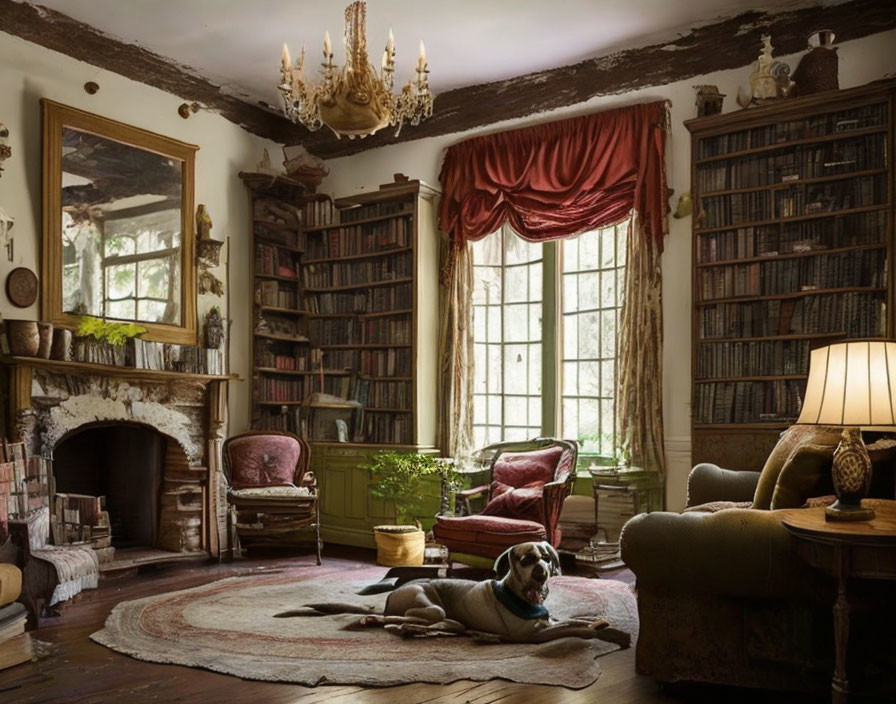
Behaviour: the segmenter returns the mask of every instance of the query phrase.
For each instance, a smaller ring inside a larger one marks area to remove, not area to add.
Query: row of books
[[[882,287],[886,285],[886,270],[887,266],[885,250],[861,249],[811,257],[780,259],[744,264],[733,264],[701,269],[698,278],[699,299],[705,301],[717,298],[780,294],[820,289],[856,287]]]
[[[27,611],[23,603],[15,601],[0,607],[0,671],[27,661],[33,659],[33,646],[30,633],[26,633]],[[13,594],[13,598],[19,598],[21,590],[20,588]]]
[[[358,319],[353,317],[345,317],[343,318],[333,318],[313,319],[309,321],[309,335],[315,345],[356,344],[360,343],[360,325]]]
[[[695,387],[695,395],[693,412],[695,424],[711,424],[774,422],[789,423],[795,421],[799,414],[805,390],[805,380],[778,380],[772,381],[722,382],[698,383]]]
[[[703,342],[698,345],[696,359],[696,379],[706,379],[725,377],[789,375],[807,374],[810,345],[809,340],[775,340],[777,341],[735,342]]]
[[[252,428],[260,430],[274,430],[294,433],[302,436],[306,436],[305,427],[303,423],[303,410],[301,406],[289,406],[286,413],[282,413],[280,409],[274,409],[262,408],[259,415],[252,420]]]
[[[776,122],[771,124],[707,138],[699,140],[698,158],[703,158],[763,147],[790,141],[820,137],[847,132],[854,130],[886,126],[888,118],[887,103],[879,103],[871,105],[831,112],[796,120]]]
[[[411,308],[413,304],[413,284],[404,282],[393,286],[381,286],[353,293],[319,293],[307,297],[307,306],[310,313],[353,313],[386,312],[396,310],[406,310]]]
[[[767,220],[776,217],[782,218],[833,212],[887,203],[887,174],[879,174],[829,182],[809,184],[797,183],[791,187],[774,192],[774,202],[769,191],[753,191],[700,198],[704,221],[700,227],[707,228],[727,227]]]
[[[257,274],[273,275],[291,278],[297,278],[297,254],[276,246],[262,243],[256,243],[255,250],[255,270]]]
[[[295,285],[290,282],[283,286],[277,281],[260,281],[256,283],[255,296],[255,301],[258,305],[291,309],[296,309],[298,305],[298,300],[297,291]]]
[[[842,181],[826,182],[822,184],[800,185],[776,192],[775,211],[778,217],[791,217],[811,214],[835,212],[841,210],[885,204],[888,200],[887,186],[888,182],[886,173],[873,176],[866,176]]]
[[[363,441],[372,443],[399,444],[407,445],[412,443],[413,429],[413,416],[408,413],[373,413],[365,415],[362,426],[362,435]]]
[[[407,278],[413,275],[413,259],[405,254],[400,254],[366,261],[335,262],[328,264],[310,264],[302,267],[303,282],[306,287],[318,289],[351,285],[360,285]]]
[[[888,213],[885,209],[867,212],[843,214],[832,217],[791,222],[780,225],[743,227],[731,230],[699,234],[697,240],[697,261],[701,263],[801,252],[885,243],[887,234]]]
[[[50,526],[54,545],[60,545],[78,543],[88,543],[91,547],[100,549],[111,547],[111,531],[109,515],[104,506],[105,498],[87,495],[59,493],[54,494],[53,509],[50,520]]]
[[[133,338],[129,347],[133,356],[131,366],[142,369],[172,371],[194,374],[222,375],[226,373],[223,349],[214,349],[185,345],[170,344]]]
[[[279,245],[291,249],[297,249],[301,247],[301,242],[298,231],[289,229],[282,229],[275,225],[267,224],[263,222],[255,221],[254,226],[254,234],[256,242],[261,241],[267,244],[276,246]]]
[[[701,340],[731,337],[764,337],[797,334],[840,333],[849,337],[878,337],[884,334],[886,323],[885,292],[850,292],[842,294],[822,294],[782,300],[778,299],[710,305],[700,308],[697,315],[698,335]]]
[[[257,401],[268,402],[287,402],[307,399],[313,393],[320,392],[344,398],[349,394],[349,376],[339,376],[310,374],[302,376],[286,378],[260,375],[255,381],[255,388],[258,394]]]
[[[697,186],[701,195],[708,195],[715,191],[744,188],[767,186],[803,179],[819,178],[839,174],[846,174],[885,167],[887,150],[885,134],[879,133],[841,141],[799,146],[783,151],[697,165]]]
[[[391,348],[382,350],[363,350],[360,354],[360,370],[362,374],[377,377],[400,376],[411,376],[412,372],[411,361],[411,348]]]
[[[341,226],[337,229],[324,230],[317,233],[307,233],[305,256],[308,259],[319,259],[370,254],[373,255],[389,249],[410,247],[412,242],[413,224],[409,216],[360,225]]]
[[[360,326],[361,340],[362,344],[376,344],[389,343],[397,345],[411,343],[411,334],[412,328],[409,313],[404,317],[387,317],[362,320]]]
[[[303,221],[306,228],[325,226],[340,222],[340,212],[335,206],[332,200],[328,199],[317,199],[306,202],[302,211]]]
[[[393,215],[409,212],[411,207],[410,202],[407,200],[397,200],[383,201],[350,208],[345,208],[339,211],[340,223],[349,223],[374,217]]]
[[[0,462],[0,529],[0,533],[6,535],[6,527],[9,520],[23,520],[48,503],[50,461],[42,457],[25,457],[23,445],[19,443],[14,443],[22,448],[22,453],[16,455],[8,461]]]
[[[303,371],[310,369],[307,346],[288,352],[282,350],[283,345],[278,344],[267,341],[258,340],[255,347],[255,366],[284,370]]]
[[[366,407],[389,409],[409,409],[412,402],[412,391],[410,382],[400,381],[387,381],[369,380],[367,397],[362,404]]]

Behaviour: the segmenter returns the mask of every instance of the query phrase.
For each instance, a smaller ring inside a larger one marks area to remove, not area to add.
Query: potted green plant
[[[364,466],[371,472],[372,480],[368,488],[372,496],[392,502],[395,507],[397,525],[374,526],[374,535],[377,546],[377,560],[379,564],[390,566],[423,564],[425,541],[425,534],[416,518],[422,509],[421,503],[427,484],[434,480],[439,481],[443,499],[441,507],[444,511],[446,497],[457,481],[458,475],[451,461],[416,452],[400,452],[388,450],[376,453],[371,463]]]
[[[128,341],[146,332],[145,327],[132,323],[116,323],[89,316],[81,317],[77,331],[78,340],[75,345],[75,356],[78,361],[92,362],[122,366],[126,364],[126,356],[125,346]]]

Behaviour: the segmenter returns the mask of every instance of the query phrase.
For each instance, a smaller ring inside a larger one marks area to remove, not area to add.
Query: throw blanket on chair
[[[49,507],[43,506],[28,518],[29,549],[31,557],[49,563],[55,571],[57,583],[47,605],[52,606],[58,603],[72,598],[83,590],[98,587],[99,563],[96,552],[90,547],[71,545],[56,546],[48,544],[50,531],[49,514]]]

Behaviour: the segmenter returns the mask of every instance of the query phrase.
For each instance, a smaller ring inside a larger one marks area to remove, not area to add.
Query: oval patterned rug
[[[386,568],[369,567],[350,572],[324,567],[297,568],[227,578],[206,585],[117,604],[102,629],[90,639],[141,660],[203,668],[248,679],[291,682],[308,685],[324,684],[386,686],[418,682],[445,684],[462,679],[478,681],[500,678],[523,683],[560,685],[578,689],[592,684],[601,674],[596,658],[620,647],[604,641],[569,638],[542,644],[481,644],[465,637],[402,638],[377,628],[344,631],[343,627],[359,618],[352,614],[274,619],[276,613],[317,602],[369,603],[381,612],[387,594],[360,596],[354,592],[382,578]],[[554,618],[606,617],[614,627],[637,637],[637,603],[628,585],[618,581],[555,576],[550,582],[551,591],[546,604]]]

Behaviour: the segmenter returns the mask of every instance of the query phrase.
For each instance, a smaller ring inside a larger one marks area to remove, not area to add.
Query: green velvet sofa
[[[635,656],[637,671],[663,682],[707,682],[780,690],[823,692],[829,688],[833,662],[832,606],[836,593],[835,581],[805,564],[792,550],[790,536],[780,523],[780,509],[799,507],[810,498],[831,492],[830,463],[841,429],[794,426],[783,434],[761,472],[732,472],[713,465],[697,465],[689,476],[688,509],[683,513],[658,512],[636,516],[625,525],[621,537],[622,558],[636,575],[641,627]],[[896,640],[891,635],[883,647],[876,637],[855,639],[851,649],[869,677],[896,670]],[[881,440],[871,454],[875,465],[874,495],[893,499],[893,441]],[[883,614],[873,611],[860,613],[853,621],[865,633],[896,633],[895,607]],[[883,586],[896,593],[896,586]]]

